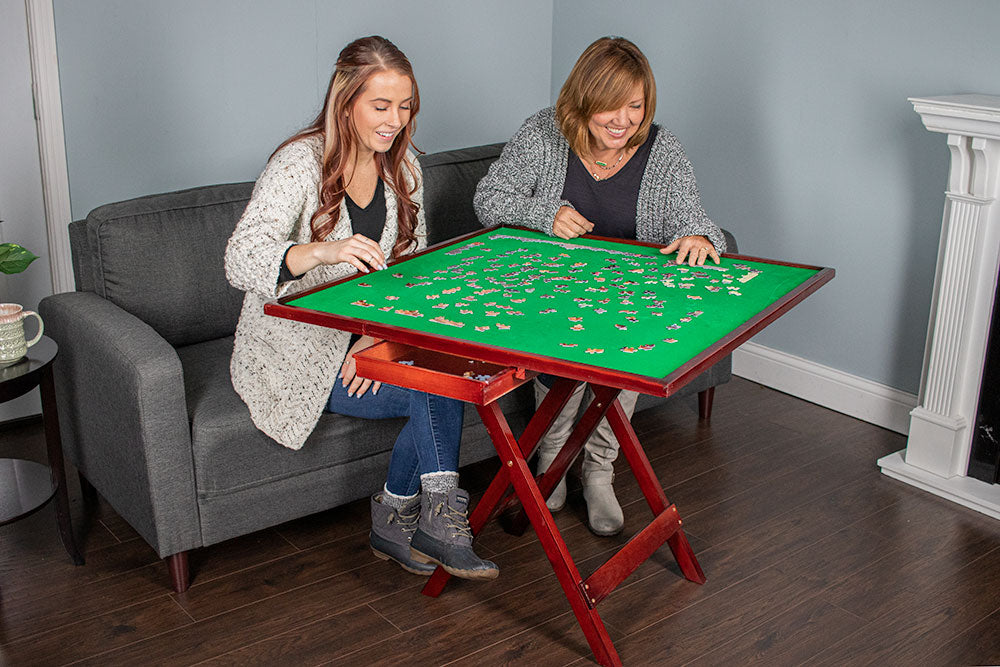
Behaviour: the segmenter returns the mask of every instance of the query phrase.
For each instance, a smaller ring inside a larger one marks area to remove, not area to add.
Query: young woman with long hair
[[[376,342],[369,337],[263,315],[264,302],[351,274],[386,269],[386,261],[426,246],[420,169],[410,148],[420,96],[410,63],[398,48],[380,36],[355,40],[340,52],[321,112],[311,124],[280,145],[272,155],[227,246],[225,261],[229,282],[246,293],[236,333],[231,369],[233,385],[248,407],[256,427],[291,450],[302,448],[324,411],[369,419],[409,417],[394,445],[384,488],[371,497],[371,546],[376,555],[396,561],[407,571],[428,576],[438,564],[455,576],[477,579],[496,578],[499,569],[473,553],[467,519],[468,493],[458,488],[457,466],[463,414],[462,402],[358,378],[352,355]]]

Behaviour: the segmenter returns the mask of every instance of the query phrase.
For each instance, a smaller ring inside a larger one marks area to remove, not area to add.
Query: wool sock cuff
[[[421,486],[423,493],[441,493],[446,494],[458,487],[459,473],[452,471],[437,471],[439,472],[426,473],[420,475]]]
[[[384,485],[380,503],[398,509],[404,507],[409,502],[415,499],[419,494],[415,494],[410,496],[402,496],[394,494],[388,490],[389,489]]]

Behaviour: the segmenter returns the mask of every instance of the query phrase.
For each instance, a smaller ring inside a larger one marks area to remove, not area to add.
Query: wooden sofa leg
[[[182,551],[166,558],[171,577],[173,590],[178,593],[183,593],[188,589],[190,581],[188,562],[188,551]]]
[[[714,397],[715,387],[711,387],[698,393],[699,419],[704,420],[709,420],[711,416],[712,408]]]

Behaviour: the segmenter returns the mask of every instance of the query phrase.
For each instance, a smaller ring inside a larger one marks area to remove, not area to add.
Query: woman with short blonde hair
[[[473,204],[483,226],[506,224],[526,226],[567,240],[587,233],[664,244],[663,253],[677,252],[676,262],[699,266],[709,258],[719,263],[719,253],[726,251],[724,235],[703,210],[691,166],[678,139],[654,123],[656,88],[650,64],[637,46],[622,37],[604,37],[591,44],[579,58],[562,88],[556,106],[541,110],[526,120],[478,186]],[[618,455],[618,443],[604,419],[586,444],[581,471],[590,529],[598,535],[615,535],[623,529],[624,517],[612,487],[613,464]],[[538,472],[546,470],[568,437],[583,396],[582,384],[539,444]],[[546,502],[555,511],[565,504],[566,486],[563,479]],[[622,391],[618,400],[630,418],[637,398],[634,392]],[[542,376],[535,381],[536,399],[540,404],[554,378]]]

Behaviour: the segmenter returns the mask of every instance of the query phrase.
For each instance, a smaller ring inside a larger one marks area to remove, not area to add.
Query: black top
[[[628,162],[615,175],[603,180],[595,180],[575,153],[570,149],[566,178],[561,198],[570,202],[577,211],[595,225],[592,234],[617,238],[634,239],[636,235],[636,213],[639,190],[657,130],[656,126],[651,126],[648,137]]]
[[[384,183],[379,177],[372,199],[364,209],[354,202],[349,195],[344,196],[354,233],[359,233],[379,243],[386,221]]]
[[[379,177],[372,200],[366,207],[362,208],[352,200],[350,196],[345,194],[345,200],[352,227],[352,232],[361,234],[379,243],[386,221],[384,182]],[[291,274],[284,257],[278,279],[279,284],[302,277]],[[287,249],[285,254],[287,258]]]

